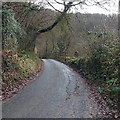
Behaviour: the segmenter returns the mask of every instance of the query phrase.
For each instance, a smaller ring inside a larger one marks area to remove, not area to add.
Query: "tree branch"
[[[59,4],[64,5],[64,3],[59,2],[56,0],[54,0],[55,2]]]
[[[47,2],[52,8],[58,12],[63,13],[57,9],[49,2],[48,1],[48,0],[47,1]]]
[[[83,1],[76,3],[77,4],[73,4],[70,6],[75,6],[80,4],[84,4],[86,2],[81,2]]]
[[[51,30],[62,20],[66,13],[69,9],[71,6],[71,4],[69,2],[68,4],[64,6],[64,9],[62,13],[61,11],[61,14],[54,23],[50,26],[46,28],[39,30],[38,30],[36,34],[38,34],[50,31]]]
[[[85,0],[83,1],[81,1],[75,4],[72,3],[74,2],[70,2],[66,3],[65,2],[63,3],[59,2],[56,0],[54,0],[55,2],[59,4],[64,5],[64,9],[63,12],[60,11],[53,7],[55,6],[51,5],[50,1],[49,3],[48,0],[47,1],[49,5],[55,9],[57,11],[61,13],[61,14],[52,25],[48,26],[48,27],[37,31],[36,35],[37,33],[37,35],[41,33],[47,32],[51,30],[62,20],[66,13],[69,9],[70,8],[73,6],[75,6],[81,4],[85,4]],[[94,1],[96,5],[101,5],[100,2],[96,2],[93,0]],[[103,2],[102,0],[101,2]],[[106,3],[105,1],[104,3]]]

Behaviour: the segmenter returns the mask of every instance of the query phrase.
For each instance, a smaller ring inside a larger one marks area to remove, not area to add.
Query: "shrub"
[[[28,54],[30,53],[24,54],[15,54],[11,51],[10,50],[8,51],[3,51],[3,55],[1,56],[3,56],[2,71],[2,78],[3,86],[12,86],[10,85],[15,84],[20,81],[28,77],[32,74],[33,74],[38,70],[40,63],[40,59],[36,56],[33,54]],[[5,87],[2,88],[5,89]]]
[[[111,103],[111,101],[114,101],[114,103],[118,103],[119,106],[120,104],[118,100],[120,99],[119,97],[120,91],[120,80],[119,76],[120,64],[120,57],[119,59],[120,54],[119,45],[119,40],[114,38],[110,36],[108,37],[110,38],[105,41],[100,42],[97,40],[91,43],[93,44],[89,45],[91,46],[91,55],[86,58],[75,58],[67,60],[69,64],[76,68],[80,71],[90,80],[99,86],[99,87],[98,91],[103,95],[108,103]],[[99,37],[101,37],[100,35]],[[101,39],[102,41],[102,38]]]

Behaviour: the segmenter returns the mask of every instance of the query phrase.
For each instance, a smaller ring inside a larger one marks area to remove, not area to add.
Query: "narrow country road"
[[[62,63],[59,62],[54,60],[49,59],[47,60],[43,60],[44,62],[44,67],[42,72],[38,79],[34,82],[30,84],[10,100],[3,104],[2,108],[3,110],[3,118],[89,118],[96,117],[98,112],[98,109],[97,104],[92,101],[93,100],[89,98],[89,90],[86,85],[84,81],[81,77],[80,75],[75,72],[70,68]]]

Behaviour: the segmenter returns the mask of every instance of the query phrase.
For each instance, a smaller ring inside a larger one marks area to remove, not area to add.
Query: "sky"
[[[93,5],[95,6],[91,6],[81,5],[83,6],[78,5],[74,7],[71,8],[71,12],[76,13],[76,12],[87,13],[92,13],[93,15],[93,13],[108,14],[117,14],[118,12],[118,1],[120,0],[107,0],[109,1],[108,4],[102,5],[103,6],[99,6]],[[54,7],[55,8],[59,10],[62,10],[63,9],[63,5],[58,4],[53,0],[48,0]],[[65,2],[69,1],[78,1],[79,2],[81,0],[64,0]],[[47,6],[47,8],[54,9],[50,6]],[[63,0],[56,0],[59,2],[63,2]],[[92,2],[96,0],[87,0],[88,1]],[[97,0],[98,1],[102,1],[102,2],[106,0]],[[37,2],[40,2],[41,0],[37,0]],[[42,0],[42,1],[46,2],[46,0]],[[74,2],[76,3],[78,2],[76,2]]]
[[[95,5],[93,6],[89,6],[81,5],[83,6],[78,5],[74,7],[71,8],[71,12],[76,13],[76,12],[85,13],[90,13],[94,14],[92,13],[108,14],[117,14],[118,12],[118,2],[119,0],[106,0],[110,2],[109,3],[109,4],[104,5],[105,8],[101,8],[101,7]],[[56,0],[1,0],[4,2],[6,1],[10,2],[8,1],[15,2],[19,2],[32,1],[37,3],[40,2],[47,3],[45,2],[49,1],[54,7],[55,8],[62,11],[63,7],[63,5],[58,4],[54,1]],[[76,3],[80,1],[85,1],[83,0],[57,0],[55,1],[61,2],[65,1],[66,2],[72,1]],[[105,0],[85,0],[88,1],[92,2],[95,1],[103,1],[101,2],[107,1]],[[46,8],[49,8],[54,10],[52,7],[47,5]],[[106,7],[107,9],[107,10],[105,9]]]

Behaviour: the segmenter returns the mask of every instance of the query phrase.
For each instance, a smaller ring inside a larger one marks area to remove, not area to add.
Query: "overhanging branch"
[[[61,14],[56,20],[53,24],[48,27],[37,31],[36,35],[37,33],[37,35],[41,33],[47,32],[53,29],[63,18],[71,6],[72,6],[71,3],[68,3],[68,4],[64,6],[64,9],[62,13],[61,11]]]

